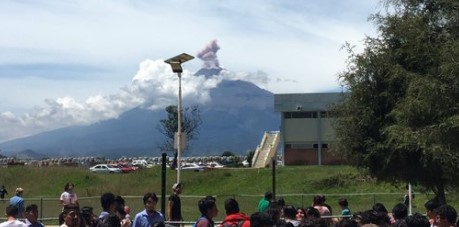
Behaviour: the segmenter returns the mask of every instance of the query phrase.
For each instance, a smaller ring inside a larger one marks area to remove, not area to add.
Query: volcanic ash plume
[[[220,47],[217,43],[217,40],[212,40],[206,47],[197,54],[197,57],[204,61],[203,69],[221,69],[219,65],[219,63],[216,52],[220,49]]]

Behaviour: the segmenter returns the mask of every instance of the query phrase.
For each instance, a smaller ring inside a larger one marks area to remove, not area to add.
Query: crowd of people
[[[216,223],[214,219],[218,214],[216,198],[212,196],[207,196],[199,200],[197,207],[201,214],[192,226],[197,227],[302,227],[377,227],[451,227],[456,226],[457,212],[452,206],[431,200],[425,203],[426,215],[418,214],[408,215],[408,207],[403,203],[396,204],[390,213],[382,203],[375,203],[372,208],[362,212],[351,212],[347,198],[340,198],[337,202],[342,209],[333,216],[332,209],[326,202],[325,196],[321,195],[314,196],[311,206],[305,208],[288,205],[282,198],[275,200],[272,192],[266,192],[264,196],[258,203],[258,211],[248,216],[241,212],[237,201],[233,198],[229,198],[224,201],[225,216],[223,221]],[[101,195],[100,200],[102,211],[98,216],[94,214],[92,207],[80,207],[73,183],[67,183],[60,198],[60,203],[62,210],[59,216],[59,227],[156,227],[169,226],[180,227],[184,226],[181,207],[180,195],[182,191],[182,185],[178,183],[173,185],[166,212],[167,217],[155,209],[159,199],[156,194],[152,192],[145,193],[143,197],[144,209],[136,214],[132,220],[130,213],[130,209],[123,198],[112,193],[105,193]],[[0,223],[0,227],[45,227],[38,219],[38,206],[34,204],[26,206],[22,197],[23,189],[18,187],[14,196],[10,198],[6,211],[7,221]]]

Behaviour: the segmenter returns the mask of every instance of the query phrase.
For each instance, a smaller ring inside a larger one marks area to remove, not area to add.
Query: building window
[[[311,149],[313,148],[313,144],[285,144],[285,149]]]
[[[318,114],[319,113],[310,111],[306,111],[304,112],[284,112],[284,117],[285,119],[298,118],[318,118]]]

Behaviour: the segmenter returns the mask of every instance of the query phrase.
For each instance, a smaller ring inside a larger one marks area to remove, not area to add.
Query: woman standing
[[[73,191],[74,189],[74,184],[70,182],[66,184],[64,188],[64,192],[61,194],[60,199],[61,206],[64,207],[65,205],[74,204],[78,206],[79,206],[77,194]]]

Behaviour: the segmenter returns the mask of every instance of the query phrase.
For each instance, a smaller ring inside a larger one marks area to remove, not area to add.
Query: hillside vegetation
[[[4,185],[10,191],[8,197],[12,196],[16,187],[23,187],[26,204],[37,203],[41,208],[43,217],[56,217],[61,209],[58,205],[58,199],[66,183],[71,181],[76,185],[75,190],[80,198],[80,206],[93,206],[96,213],[100,212],[99,198],[102,193],[109,192],[125,197],[127,204],[131,207],[132,215],[143,209],[142,197],[145,192],[151,191],[161,195],[161,167],[144,169],[128,174],[94,174],[83,168],[58,167],[48,168],[16,167],[0,169],[0,185]],[[362,211],[370,208],[376,202],[383,202],[389,211],[397,203],[402,201],[405,185],[391,185],[378,183],[373,179],[348,166],[296,166],[292,167],[276,167],[276,193],[278,198],[283,197],[287,204],[305,207],[311,205],[313,194],[326,194],[328,204],[332,206],[334,215],[338,213],[339,209],[337,202],[340,197],[347,197],[352,211]],[[217,220],[221,220],[224,215],[224,208],[223,203],[226,198],[234,196],[239,202],[242,211],[249,214],[255,212],[259,200],[265,192],[272,189],[272,168],[258,169],[242,168],[238,169],[217,169],[205,172],[196,172],[182,171],[181,176],[183,184],[182,210],[185,220],[194,221],[198,216],[197,202],[200,197],[207,195],[216,196],[220,211]],[[416,196],[414,200],[413,212],[425,213],[423,205],[427,199],[433,198],[433,194],[418,192],[415,187]],[[176,171],[167,169],[167,178],[166,197],[171,193],[170,189],[176,179]],[[447,199],[457,208],[457,193],[450,192]],[[157,210],[161,209],[162,204],[158,203]],[[1,204],[2,210],[7,203]]]

